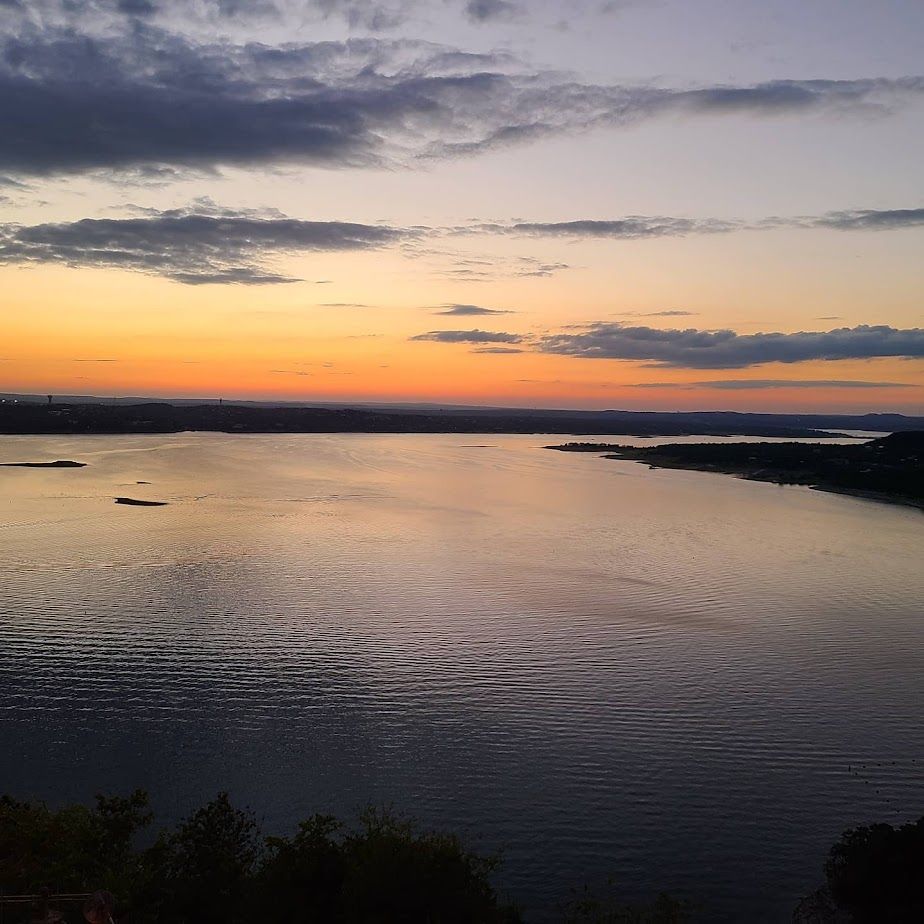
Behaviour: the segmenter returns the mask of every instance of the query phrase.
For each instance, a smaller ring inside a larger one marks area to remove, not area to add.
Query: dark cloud
[[[542,352],[590,358],[648,361],[651,366],[685,368],[741,368],[775,362],[792,363],[815,360],[866,359],[878,357],[924,358],[924,329],[897,329],[883,325],[866,325],[821,332],[739,334],[731,330],[706,331],[694,329],[660,330],[642,326],[628,326],[614,322],[592,324],[579,331],[553,334],[540,338],[538,346]]]
[[[482,347],[474,349],[470,351],[474,353],[495,354],[517,354],[525,352],[524,350],[518,348],[504,347]]]
[[[466,0],[464,7],[466,16],[472,21],[481,23],[493,20],[501,20],[513,18],[520,11],[518,5],[507,0]]]
[[[805,220],[812,226],[830,228],[837,230],[891,230],[924,226],[924,207],[913,209],[837,211],[818,217]]]
[[[508,234],[550,237],[633,239],[672,236],[681,236],[693,233],[720,233],[738,230],[742,223],[716,220],[662,217],[630,216],[615,220],[577,220],[561,222],[521,222],[505,226],[495,225],[482,225],[481,229],[498,231]]]
[[[22,175],[175,169],[207,170],[229,165],[308,164],[336,168],[374,166],[464,155],[593,128],[612,128],[666,115],[737,114],[754,115],[881,108],[924,93],[924,78],[848,80],[776,81],[749,87],[722,86],[688,90],[582,83],[528,67],[505,54],[467,54],[452,48],[407,40],[356,39],[345,42],[288,43],[271,47],[254,41],[201,40],[170,28],[174,21],[165,13],[153,23],[149,15],[130,16],[130,25],[92,31],[77,14],[65,22],[26,16],[0,43],[0,172]],[[677,233],[682,225],[663,226],[576,223],[553,233],[627,237]],[[236,16],[248,5],[224,3],[215,15]],[[106,4],[69,2],[69,9],[91,8],[99,15]],[[518,233],[552,233],[553,226],[523,226]],[[350,9],[382,10],[380,5],[349,4]],[[330,10],[348,6],[330,2]]]
[[[291,25],[336,18],[344,20],[348,26],[373,31],[393,29],[404,22],[419,0],[284,0],[0,0],[0,12],[5,9],[30,14],[30,19],[66,25],[94,26],[99,29],[138,20],[193,30],[234,26],[250,30],[263,24],[278,25],[288,21]]]
[[[13,204],[15,200],[14,196],[6,195],[4,191],[11,191],[15,194],[24,193],[30,189],[29,185],[8,176],[0,175],[0,204]],[[0,0],[1,5],[4,0]]]
[[[454,234],[480,233],[537,237],[559,237],[573,239],[614,239],[631,240],[704,234],[718,234],[744,230],[763,231],[785,228],[824,228],[838,230],[897,230],[924,226],[924,208],[908,209],[835,211],[816,216],[800,216],[787,218],[773,217],[751,222],[739,219],[725,219],[658,216],[629,216],[608,220],[580,219],[557,222],[480,223],[449,230]]]
[[[485,331],[477,329],[471,330],[451,330],[431,331],[408,338],[413,341],[430,341],[444,343],[501,343],[514,344],[522,342],[522,337],[513,333]]]
[[[914,388],[918,386],[906,383],[844,380],[798,380],[765,379],[761,380],[719,380],[675,383],[667,382],[633,384],[632,388],[675,389],[704,388],[722,390],[754,390],[796,388],[796,389],[831,388],[862,389],[897,388]]]
[[[0,14],[11,11],[47,21],[72,23],[90,20],[99,25],[107,25],[126,20],[140,20],[190,28],[233,26],[252,29],[261,24],[299,26],[326,20],[339,19],[352,29],[363,29],[374,32],[393,29],[413,18],[429,18],[434,0],[0,0]],[[549,15],[558,16],[559,6],[523,0],[444,0],[447,6],[475,24],[532,18],[548,19]],[[572,0],[568,8],[569,19],[590,14],[615,12],[640,0],[619,0],[601,4],[592,0]]]
[[[119,11],[127,15],[144,16],[149,16],[157,13],[157,6],[150,0],[117,0],[117,6]]]
[[[59,263],[75,267],[100,267],[126,269],[164,276],[185,284],[227,283],[248,284],[283,283],[297,281],[263,266],[269,257],[293,253],[365,250],[392,244],[408,236],[396,228],[352,223],[302,221],[271,213],[265,216],[249,212],[239,213],[215,208],[208,211],[173,210],[147,213],[133,218],[85,219],[73,222],[35,225],[0,225],[0,264]]]
[[[424,43],[363,40],[285,46],[198,44],[183,36],[141,27],[125,36],[94,38],[62,30],[11,37],[0,45],[0,123],[16,128],[0,137],[0,170],[22,174],[99,171],[113,168],[125,171],[165,167],[203,169],[224,165],[305,163],[333,167],[377,165],[418,153],[437,135],[476,131],[480,106],[493,100],[508,78],[484,68],[501,64],[501,57],[464,54]]]
[[[433,312],[439,315],[464,316],[501,315],[513,313],[508,310],[492,309],[472,304],[464,304],[454,303],[441,306],[441,310]]]

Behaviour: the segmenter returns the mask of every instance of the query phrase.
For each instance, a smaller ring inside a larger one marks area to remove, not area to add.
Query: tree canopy
[[[95,807],[71,806],[54,811],[42,804],[0,799],[0,889],[7,894],[34,893],[45,887],[59,893],[91,893],[104,888],[118,896],[116,919],[139,924],[191,924],[195,922],[358,922],[400,922],[513,924],[521,919],[515,908],[499,898],[489,879],[499,861],[468,851],[455,835],[421,831],[411,822],[385,810],[369,810],[349,829],[330,816],[317,815],[301,823],[292,837],[263,837],[253,813],[234,807],[225,792],[170,830],[162,831],[149,847],[136,848],[137,834],[152,822],[146,795],[139,791],[126,798],[98,798]]]

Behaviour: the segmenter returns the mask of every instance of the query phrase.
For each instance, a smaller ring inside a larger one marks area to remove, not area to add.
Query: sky
[[[924,413],[924,3],[911,0],[274,0],[0,0],[0,392],[599,408]]]

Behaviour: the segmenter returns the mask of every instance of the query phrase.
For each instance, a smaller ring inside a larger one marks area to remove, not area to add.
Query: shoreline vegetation
[[[0,434],[16,435],[173,433],[191,431],[231,433],[421,433],[612,435],[647,437],[692,436],[744,436],[823,440],[842,435],[843,430],[885,431],[924,429],[924,419],[896,415],[827,415],[759,414],[731,412],[677,412],[591,411],[485,408],[382,408],[320,407],[223,403],[115,402],[40,403],[16,400],[0,400]]]
[[[732,475],[745,479],[785,485],[802,485],[813,489],[924,509],[924,431],[906,431],[859,444],[752,443],[670,444],[642,447],[602,443],[573,442],[545,448],[568,452],[589,452],[602,454],[606,459],[646,463],[652,468],[672,468]]]
[[[121,924],[186,924],[190,921],[270,924],[304,920],[360,924],[373,921],[399,921],[412,924],[520,924],[527,920],[519,908],[493,885],[501,863],[499,856],[473,853],[455,834],[423,830],[411,820],[386,809],[366,808],[353,826],[319,813],[299,823],[293,836],[265,836],[253,811],[236,808],[225,792],[174,826],[153,836],[146,833],[153,820],[146,793],[139,790],[126,797],[97,796],[95,806],[73,805],[51,810],[45,803],[18,801],[8,795],[0,797],[0,912],[6,922],[105,920]],[[917,874],[924,859],[924,820],[895,827],[884,823],[845,831],[829,852],[824,867],[825,885],[798,902],[792,917],[796,924],[922,920],[924,897]],[[708,909],[663,893],[646,905],[623,904],[610,888],[602,897],[585,886],[555,908],[562,924],[678,924],[708,917]]]

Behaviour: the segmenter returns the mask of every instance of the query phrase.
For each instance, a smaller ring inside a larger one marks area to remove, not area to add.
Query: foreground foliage
[[[831,850],[825,868],[828,890],[837,909],[849,915],[849,919],[857,924],[895,924],[924,920],[924,816],[917,821],[895,828],[887,824],[878,824],[846,831]]]
[[[184,924],[188,922],[446,922],[519,922],[517,910],[501,902],[488,880],[498,860],[471,853],[452,835],[426,832],[386,811],[367,810],[356,829],[347,831],[335,818],[318,815],[303,822],[293,837],[262,837],[253,814],[234,807],[225,793],[143,849],[135,848],[136,835],[152,821],[145,794],[138,791],[127,799],[99,797],[93,809],[75,805],[54,812],[43,805],[0,798],[0,889],[4,895],[30,893],[47,886],[57,893],[88,893],[104,888],[120,897],[115,919],[140,924]],[[71,920],[82,920],[79,904],[72,907]],[[6,921],[18,920],[8,910]]]
[[[127,797],[98,797],[95,807],[70,806],[54,811],[44,805],[0,797],[0,895],[33,894],[46,887],[55,893],[91,893],[104,888],[119,897],[114,920],[142,924],[329,922],[336,924],[418,924],[515,924],[521,920],[516,908],[501,901],[490,881],[499,860],[468,851],[455,835],[421,831],[413,823],[384,810],[367,810],[352,829],[330,816],[316,815],[302,822],[291,837],[263,837],[253,813],[235,808],[224,793],[176,826],[138,846],[139,836],[152,822],[146,794],[139,791]],[[884,823],[846,831],[831,849],[825,868],[827,887],[802,902],[795,920],[888,924],[924,920],[924,820],[894,828]],[[680,924],[691,919],[691,905],[662,894],[651,906],[633,907],[583,891],[561,910],[561,919],[569,924]],[[2,919],[10,924],[31,919],[29,907],[4,906]],[[67,920],[83,921],[80,903],[68,905]]]

